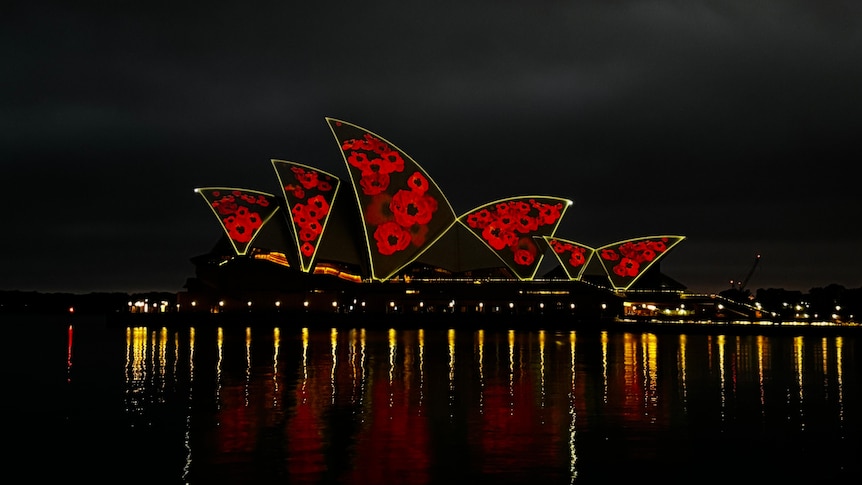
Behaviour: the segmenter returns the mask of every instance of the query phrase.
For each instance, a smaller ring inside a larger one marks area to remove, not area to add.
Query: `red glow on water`
[[[68,375],[71,370],[72,364],[73,335],[73,326],[69,325],[67,333],[68,337],[67,338],[67,381],[71,381],[71,377]]]

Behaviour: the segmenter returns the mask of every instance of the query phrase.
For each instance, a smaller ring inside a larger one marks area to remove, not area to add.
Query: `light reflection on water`
[[[121,366],[122,382],[106,382],[107,390],[93,390],[90,385],[69,394],[67,409],[83,408],[94,398],[111,402],[111,385],[122,389],[122,410],[109,419],[67,417],[66,429],[83,432],[92,427],[121,427],[96,434],[109,436],[104,449],[130,447],[154,459],[140,475],[142,483],[159,477],[162,483],[442,483],[453,481],[492,483],[594,483],[618,478],[678,480],[749,476],[760,478],[843,478],[859,471],[854,452],[859,448],[862,413],[857,336],[684,334],[587,330],[565,331],[261,327],[125,328],[123,339],[111,337],[118,332],[107,327],[96,339],[93,327],[68,325],[63,360],[67,386],[71,388],[94,381],[89,372],[109,381]],[[103,360],[99,369],[87,366],[106,345],[122,349],[123,361]]]

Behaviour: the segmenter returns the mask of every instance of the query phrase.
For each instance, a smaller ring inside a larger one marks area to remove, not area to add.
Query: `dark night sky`
[[[4,65],[0,83],[0,158],[5,206],[0,265],[0,290],[71,291],[179,291],[194,269],[188,258],[209,251],[220,236],[220,226],[193,188],[223,185],[280,193],[270,159],[301,162],[346,177],[347,171],[324,117],[343,119],[379,134],[405,151],[432,175],[459,214],[490,201],[514,195],[554,195],[575,201],[556,234],[594,247],[639,235],[680,234],[688,238],[662,261],[662,271],[694,290],[719,291],[745,276],[757,251],[764,256],[748,287],[803,290],[835,283],[851,288],[862,287],[862,199],[857,164],[862,158],[862,3],[851,1],[764,0],[684,1],[440,1],[432,2],[272,2],[184,4],[180,2],[18,2],[0,14],[0,48]]]

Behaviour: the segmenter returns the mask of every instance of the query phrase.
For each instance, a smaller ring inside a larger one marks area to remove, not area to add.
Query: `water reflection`
[[[67,383],[71,382],[72,362],[73,341],[74,327],[69,324],[67,332],[67,345],[66,368],[66,377]]]
[[[563,332],[496,330],[407,330],[325,329],[191,328],[176,330],[130,327],[125,329],[124,402],[130,426],[150,425],[159,419],[160,408],[178,400],[184,417],[178,437],[183,444],[183,465],[176,475],[186,482],[229,482],[251,473],[294,483],[430,483],[453,477],[515,484],[540,474],[546,483],[568,483],[626,472],[609,468],[610,458],[640,462],[670,463],[680,456],[702,460],[685,440],[692,426],[728,435],[756,421],[762,433],[784,422],[802,433],[815,428],[824,435],[834,428],[844,439],[851,418],[857,440],[859,416],[846,405],[848,394],[859,403],[859,367],[853,353],[848,363],[844,337],[784,337],[593,332]],[[68,327],[66,373],[71,377],[73,328]],[[844,388],[849,374],[853,387]]]

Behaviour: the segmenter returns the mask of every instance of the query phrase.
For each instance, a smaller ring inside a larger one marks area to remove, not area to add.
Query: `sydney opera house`
[[[207,253],[191,258],[196,270],[178,297],[178,310],[216,313],[247,311],[365,314],[553,315],[582,319],[606,318],[673,319],[753,318],[748,308],[710,296],[688,294],[684,285],[661,273],[660,263],[685,237],[680,235],[647,235],[593,247],[556,231],[573,202],[553,195],[517,196],[490,201],[465,213],[456,213],[430,174],[404,151],[386,139],[347,121],[326,118],[345,165],[346,177],[293,161],[270,160],[281,191],[276,194],[232,186],[202,187],[194,189],[224,232]]]

